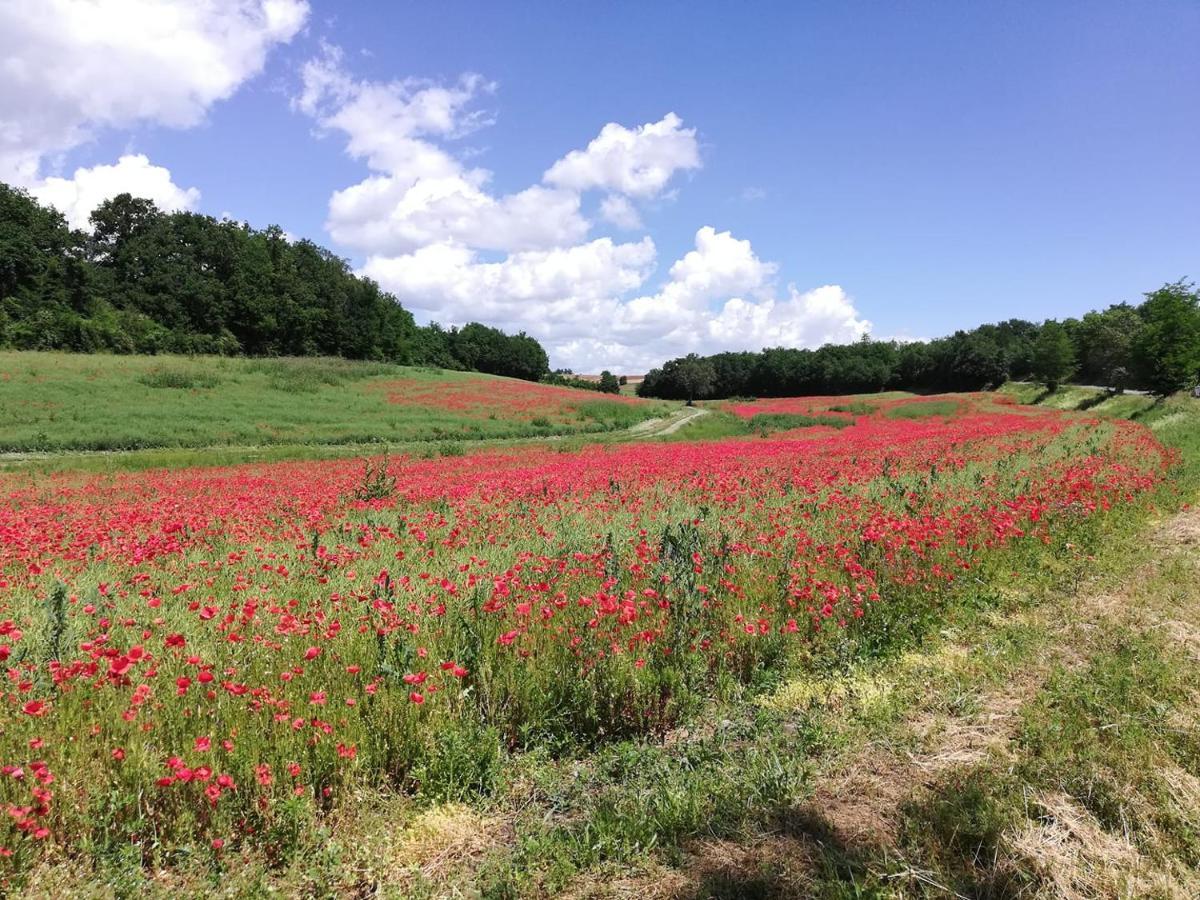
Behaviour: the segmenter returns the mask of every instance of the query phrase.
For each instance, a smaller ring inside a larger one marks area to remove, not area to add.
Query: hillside
[[[0,452],[13,453],[282,445],[322,445],[382,442],[457,441],[594,433],[625,428],[662,413],[663,404],[482,374],[325,358],[252,359],[221,357],[76,355],[45,352],[1,352],[0,357]]]

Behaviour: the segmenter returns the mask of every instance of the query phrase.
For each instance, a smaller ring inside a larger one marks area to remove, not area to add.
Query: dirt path
[[[660,418],[649,419],[631,427],[628,432],[630,436],[641,438],[667,436],[676,432],[691,421],[708,414],[709,410],[699,407],[685,407],[682,412],[676,412],[666,419]]]

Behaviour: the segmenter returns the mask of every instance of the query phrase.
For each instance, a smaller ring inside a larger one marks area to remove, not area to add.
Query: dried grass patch
[[[1040,794],[1035,801],[1042,814],[1008,840],[1010,848],[1028,863],[1043,881],[1046,895],[1071,900],[1089,900],[1100,897],[1109,898],[1140,897],[1155,893],[1181,897],[1189,896],[1174,879],[1162,872],[1155,873],[1133,844],[1104,830],[1094,816],[1064,793]]]

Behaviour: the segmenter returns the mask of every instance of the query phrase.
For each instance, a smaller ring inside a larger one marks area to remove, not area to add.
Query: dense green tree
[[[1146,300],[1139,311],[1145,323],[1134,342],[1132,352],[1134,363],[1142,383],[1152,392],[1162,395],[1194,387],[1200,377],[1200,295],[1192,285],[1179,281],[1146,295]]]
[[[1119,391],[1128,386],[1133,372],[1132,348],[1143,325],[1143,320],[1135,308],[1127,304],[1117,304],[1103,311],[1090,312],[1083,316],[1077,331],[1077,338],[1080,369],[1078,376],[1082,382],[1107,386]]]
[[[460,330],[451,330],[449,339],[450,347],[454,357],[462,362],[465,367],[488,373],[537,381],[549,371],[548,358],[540,344],[523,332],[510,336],[499,330],[479,323],[469,323]]]
[[[1060,323],[1050,320],[1043,324],[1034,345],[1032,363],[1032,374],[1038,380],[1043,382],[1048,390],[1053,391],[1073,374],[1075,367],[1075,351],[1067,331]]]
[[[701,358],[695,354],[689,354],[679,365],[679,380],[685,392],[688,405],[692,405],[694,400],[709,396],[715,384],[715,370],[710,362]]]
[[[416,325],[411,314],[373,281],[355,275],[345,260],[307,240],[291,242],[276,225],[260,231],[243,224],[188,212],[164,213],[147,200],[121,194],[101,204],[91,215],[91,232],[71,231],[56,211],[42,206],[24,192],[0,183],[0,345],[32,349],[157,353],[162,352],[270,355],[329,355],[478,370],[537,380],[547,369],[546,353],[537,341],[525,334],[511,335],[477,324],[459,331]]]
[[[958,332],[950,340],[950,352],[945,359],[941,382],[942,388],[952,390],[979,390],[996,388],[1008,378],[1008,361],[1003,349],[995,339],[986,333],[972,332]]]
[[[850,345],[827,345],[815,350],[778,347],[755,353],[722,353],[692,361],[711,363],[715,378],[702,397],[818,395],[866,392],[889,388],[923,392],[976,390],[996,387],[1009,378],[1037,377],[1058,384],[1076,367],[1083,378],[1117,388],[1159,385],[1158,390],[1186,388],[1200,376],[1192,349],[1200,300],[1193,286],[1177,283],[1147,296],[1145,304],[1136,308],[1123,304],[1084,317],[1041,326],[1015,318],[929,341],[897,342],[862,340]],[[687,399],[690,391],[682,378],[681,360],[672,360],[648,373],[638,391],[640,396]]]
[[[716,385],[716,371],[712,362],[693,353],[685,357],[668,361],[661,369],[652,369],[638,389],[638,395],[684,400],[690,405],[696,400],[711,396]]]
[[[278,226],[259,231],[243,224],[188,212],[164,213],[147,200],[122,193],[94,210],[89,231],[70,230],[62,216],[19,189],[0,183],[0,347],[129,353],[203,353],[273,355],[333,355],[482,371],[537,381],[548,374],[548,358],[540,343],[525,333],[510,335],[479,322],[447,330],[434,323],[418,327],[409,311],[371,280],[355,275],[345,260],[307,240],[290,241]],[[1152,293],[1137,309],[1124,304],[1044,328],[1016,318],[928,342],[862,341],[812,350],[783,347],[672,360],[646,374],[639,395],[692,400],[711,397],[834,394],[897,388],[921,391],[975,390],[1033,374],[1057,384],[1072,356],[1082,379],[1115,387],[1145,387],[1161,393],[1192,386],[1200,375],[1200,302],[1194,287],[1179,281]],[[554,383],[586,384],[566,375]]]
[[[600,392],[614,394],[620,393],[620,383],[617,378],[608,369],[601,372],[598,388]]]

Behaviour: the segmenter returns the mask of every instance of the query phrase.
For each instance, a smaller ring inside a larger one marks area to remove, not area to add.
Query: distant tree
[[[164,213],[150,201],[123,193],[104,202],[90,215],[90,233],[69,229],[62,215],[18,189],[0,183],[0,344],[26,349],[157,353],[162,352],[273,355],[330,355],[457,368],[472,368],[534,380],[547,370],[546,352],[534,338],[479,326],[461,336],[432,324],[420,328],[400,303],[371,280],[354,274],[347,261],[308,240],[291,241],[277,225],[259,231],[246,225],[188,212]]]
[[[620,383],[616,377],[609,370],[603,370],[600,376],[599,385],[599,391],[604,393],[617,394],[620,392]]]
[[[523,332],[513,335],[507,335],[498,329],[473,321],[459,330],[452,329],[449,335],[450,352],[461,362],[462,367],[492,374],[537,381],[549,372],[548,357],[541,345]]]
[[[626,386],[628,383],[628,379],[626,375],[622,375],[618,377],[618,382],[619,386]]]
[[[1002,349],[996,341],[986,335],[975,332],[958,332],[949,339],[943,350],[942,364],[944,368],[940,374],[941,388],[956,391],[988,389],[998,387],[1007,379],[1008,361]]]
[[[1036,379],[1045,383],[1048,390],[1053,391],[1075,371],[1075,351],[1067,331],[1060,323],[1050,320],[1043,324],[1034,344],[1032,362],[1032,373]]]
[[[912,342],[901,345],[898,349],[896,367],[893,372],[893,378],[890,386],[902,389],[915,390],[928,390],[935,386],[937,374],[937,358],[930,345],[923,342]]]
[[[1040,329],[1034,322],[1018,319],[1011,319],[992,326],[985,325],[975,330],[989,333],[1004,352],[1008,365],[1008,374],[1010,378],[1022,378],[1030,375],[1032,371],[1033,347]]]
[[[1080,375],[1081,381],[1107,386],[1120,393],[1128,386],[1133,370],[1132,348],[1144,323],[1137,310],[1127,304],[1117,304],[1103,311],[1090,312],[1083,316],[1078,329]]]
[[[1152,392],[1161,395],[1192,388],[1200,378],[1200,295],[1193,285],[1180,281],[1148,294],[1139,311],[1144,323],[1133,344],[1132,351],[1134,365],[1140,379]]]
[[[695,354],[690,354],[679,362],[678,373],[679,382],[686,396],[687,404],[692,405],[696,399],[700,399],[710,394],[715,384],[715,371],[710,361],[701,358]]]

